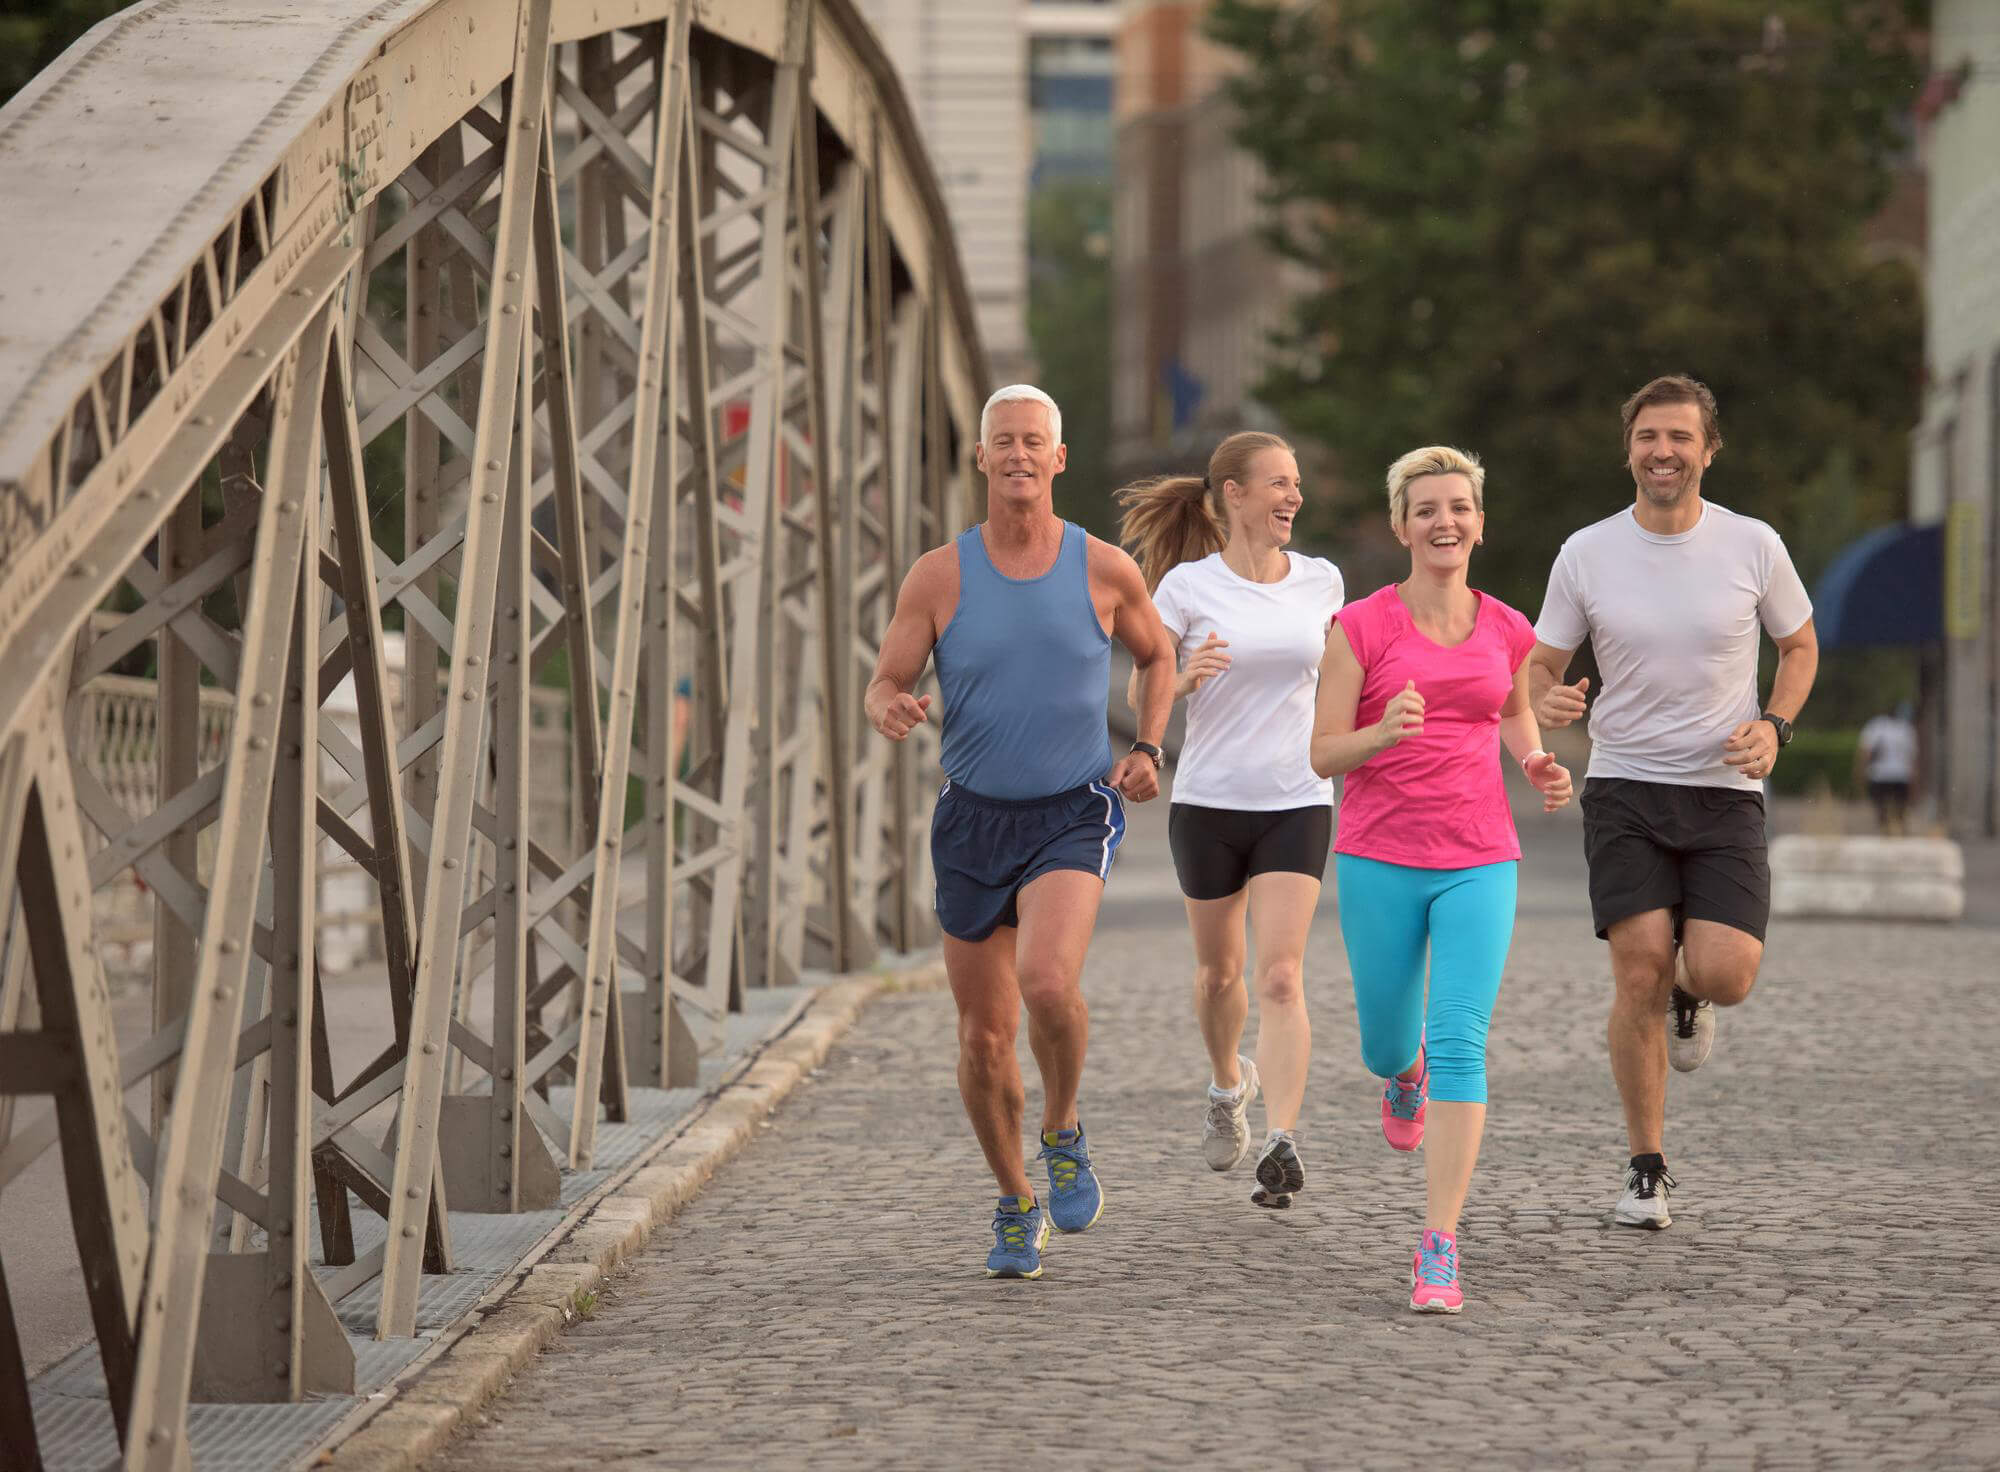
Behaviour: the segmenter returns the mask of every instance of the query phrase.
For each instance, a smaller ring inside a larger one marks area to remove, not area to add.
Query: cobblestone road
[[[1607,1225],[1625,1152],[1602,1036],[1608,997],[1603,947],[1587,931],[1575,819],[1533,820],[1513,961],[1491,1036],[1492,1124],[1460,1236],[1469,1307],[1457,1320],[1409,1314],[1406,1276],[1422,1207],[1421,1161],[1387,1151],[1363,1071],[1330,888],[1308,962],[1317,1044],[1304,1125],[1309,1187],[1288,1214],[1252,1208],[1248,1173],[1210,1174],[1197,1151],[1203,1060],[1186,1001],[1186,945],[1164,846],[1164,803],[1137,810],[1086,975],[1095,1026],[1083,1109],[1109,1198],[1104,1221],[1086,1236],[1053,1238],[1041,1283],[990,1283],[981,1276],[991,1192],[954,1093],[952,1003],[941,992],[884,998],[750,1147],[608,1287],[594,1315],[530,1368],[438,1465],[461,1472],[625,1466],[1303,1466],[1988,1467],[2000,1465],[2000,1278],[1992,1227],[2000,1206],[2000,1117],[1991,1058],[2000,1012],[1994,929],[1779,923],[1756,995],[1722,1020],[1714,1058],[1671,1088],[1667,1156],[1681,1183],[1670,1232],[1643,1235]]]

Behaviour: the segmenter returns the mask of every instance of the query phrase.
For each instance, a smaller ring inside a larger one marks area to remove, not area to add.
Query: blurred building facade
[[[1944,572],[1943,647],[1944,710],[1932,767],[1941,817],[1968,836],[2000,833],[2000,565],[2000,172],[1992,163],[2000,135],[2000,39],[1992,0],[1934,0],[1931,32],[1931,76],[1918,112],[1926,121],[1928,252],[1925,352],[1927,387],[1922,420],[1913,441],[1911,514],[1918,525],[1942,525]]]
[[[857,7],[873,27],[903,79],[956,228],[983,339],[997,383],[1030,377],[1027,325],[1027,207],[1032,138],[1029,113],[1028,28],[1028,0],[857,0]]]
[[[1267,337],[1305,282],[1296,268],[1273,257],[1258,238],[1261,170],[1233,141],[1234,113],[1221,88],[1241,60],[1203,35],[1206,0],[1123,0],[1117,39],[1114,115],[1116,164],[1113,221],[1113,431],[1115,463],[1127,474],[1185,462],[1225,432],[1252,427],[1277,428],[1253,394],[1269,360]]]
[[[1108,184],[1113,172],[1114,44],[1120,11],[1116,0],[1029,0],[1025,13],[1028,41],[1029,106],[1032,131],[1029,192],[1072,181]]]

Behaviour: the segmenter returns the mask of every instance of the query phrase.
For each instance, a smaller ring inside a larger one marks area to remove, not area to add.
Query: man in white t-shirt
[[[1811,689],[1818,659],[1809,598],[1775,529],[1702,499],[1701,476],[1722,446],[1712,392],[1693,378],[1668,375],[1645,385],[1623,406],[1626,458],[1637,489],[1634,505],[1569,537],[1553,567],[1530,661],[1535,712],[1545,728],[1567,725],[1585,713],[1590,680],[1563,683],[1574,650],[1589,637],[1604,686],[1590,707],[1591,761],[1581,800],[1594,928],[1609,944],[1616,992],[1608,1029],[1611,1064],[1623,1103],[1631,1154],[1614,1222],[1657,1229],[1671,1224],[1663,1143],[1667,1067],[1689,1072],[1705,1058],[1713,1037],[1713,1004],[1733,1005],[1747,998],[1757,976],[1770,907],[1762,788]],[[1756,698],[1760,629],[1771,636],[1781,654],[1769,699]]]
[[[1899,836],[1906,831],[1907,811],[1918,755],[1918,737],[1907,702],[1891,713],[1873,716],[1860,731],[1855,765],[1865,777],[1868,794],[1875,808],[1879,830],[1886,835]]]

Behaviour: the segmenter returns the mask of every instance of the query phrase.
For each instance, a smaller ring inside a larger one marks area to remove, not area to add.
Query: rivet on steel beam
[[[401,1235],[405,1238],[413,1238],[416,1234],[415,1228],[406,1226],[402,1230]]]
[[[486,468],[490,470],[498,470],[502,468],[502,463],[496,459],[489,459],[486,463]]]
[[[502,311],[503,315],[513,315],[516,311],[516,306],[510,302],[502,305]]]
[[[274,1362],[272,1366],[274,1377],[281,1380],[289,1378],[289,1370],[286,1364],[282,1362]]]
[[[500,1149],[499,1154],[501,1158],[510,1158],[513,1152],[511,1146],[503,1146]]]
[[[521,279],[519,271],[508,271],[505,275],[505,280],[510,282],[517,281]]]
[[[231,939],[224,939],[220,944],[220,950],[224,955],[234,954],[240,949],[238,941]]]
[[[434,1055],[437,1051],[437,1045],[433,1042],[426,1042],[421,1045],[421,1051],[427,1055]]]
[[[417,1188],[412,1187],[406,1190],[406,1197],[412,1200],[419,1199],[420,1193]]]
[[[265,692],[260,692],[253,696],[252,705],[258,708],[267,708],[271,703],[271,696]]]
[[[297,500],[287,500],[280,503],[280,510],[282,514],[292,514],[297,511],[299,504]]]
[[[269,748],[269,739],[261,735],[251,736],[249,744],[252,750],[264,750]]]
[[[484,504],[493,504],[498,502],[499,498],[497,493],[489,491],[483,494],[481,499]]]
[[[510,1122],[513,1118],[513,1111],[510,1109],[504,1109],[500,1111],[500,1119],[504,1122]]]
[[[443,861],[443,867],[447,870],[455,870],[458,866],[458,860],[454,857],[446,857]]]
[[[514,1068],[509,1067],[501,1069],[501,1077],[503,1081],[511,1081],[514,1077]]]
[[[287,1009],[279,1014],[280,1025],[287,1027],[295,1026],[297,1021],[297,1013],[293,1010]],[[297,959],[295,955],[291,961],[292,965],[297,966]]]

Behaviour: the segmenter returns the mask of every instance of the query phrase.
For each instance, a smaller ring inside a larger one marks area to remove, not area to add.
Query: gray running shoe
[[[1677,1184],[1663,1166],[1633,1164],[1627,1166],[1624,1193],[1614,1209],[1613,1219],[1616,1224],[1629,1227],[1657,1230],[1669,1227],[1672,1222],[1668,1203],[1670,1192]]]
[[[1290,1131],[1273,1130],[1267,1140],[1256,1166],[1258,1186],[1251,1194],[1252,1204],[1273,1209],[1285,1209],[1291,1207],[1293,1194],[1303,1188],[1305,1176],[1295,1137]]]
[[[1239,1054],[1239,1067],[1242,1079],[1240,1093],[1234,1099],[1210,1086],[1205,1110],[1202,1148],[1205,1160],[1211,1169],[1219,1172],[1231,1170],[1247,1155],[1250,1147],[1250,1136],[1247,1118],[1249,1107],[1259,1092],[1259,1078],[1253,1061]]]
[[[1707,1058],[1713,1045],[1716,1012],[1709,1001],[1697,998],[1676,985],[1671,990],[1667,1013],[1668,1055],[1671,1066],[1684,1074],[1698,1069]]]

